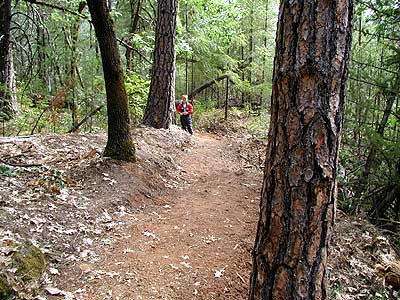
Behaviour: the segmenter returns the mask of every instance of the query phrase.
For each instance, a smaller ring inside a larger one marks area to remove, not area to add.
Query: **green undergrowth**
[[[195,129],[208,132],[223,134],[249,134],[258,139],[267,139],[269,120],[269,113],[267,109],[251,110],[247,107],[243,108],[239,108],[233,107],[228,110],[228,117],[225,121],[225,112],[223,108],[216,108],[216,102],[211,101],[203,102],[200,101],[195,104],[194,110],[193,121]]]

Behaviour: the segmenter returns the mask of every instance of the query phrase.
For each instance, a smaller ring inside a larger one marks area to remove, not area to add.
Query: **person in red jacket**
[[[182,98],[182,102],[178,105],[177,109],[177,113],[180,114],[180,118],[182,129],[186,130],[187,131],[192,135],[193,135],[192,121],[193,107],[188,101],[188,95],[183,95]]]

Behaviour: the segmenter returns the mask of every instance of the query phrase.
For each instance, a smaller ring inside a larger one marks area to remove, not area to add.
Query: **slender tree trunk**
[[[142,0],[130,0],[131,22],[128,38],[128,43],[131,47],[135,47],[134,46],[131,39],[134,34],[138,32],[139,23],[141,10],[142,8]],[[128,47],[126,49],[125,55],[127,63],[127,70],[131,71],[132,69],[133,52],[132,48]]]
[[[144,124],[156,128],[169,128],[174,121],[175,101],[175,63],[176,59],[175,46],[175,40],[176,20],[178,0],[158,0],[158,4],[155,47],[151,82],[149,96],[144,117]]]
[[[191,90],[190,88],[191,92],[189,93],[192,93],[194,89],[195,85],[194,74],[195,70],[194,65],[194,58],[193,53],[191,59],[192,59],[191,64]]]
[[[338,153],[343,120],[343,110],[351,42],[352,20],[352,0],[347,0],[307,0],[303,1],[281,1],[276,41],[271,110],[271,119],[260,208],[260,215],[253,254],[253,268],[250,287],[249,300],[314,300],[328,299],[326,269],[327,249],[335,211],[337,167]]]
[[[188,94],[189,90],[188,74],[189,70],[188,61],[188,54],[186,51],[185,58],[185,94]],[[186,1],[185,8],[185,32],[186,40],[188,37],[188,5]]]
[[[47,69],[45,64],[46,62],[46,51],[45,53],[46,45],[46,34],[44,26],[42,25],[45,18],[45,14],[42,8],[38,8],[38,16],[40,24],[36,29],[37,36],[36,39],[37,49],[37,53],[38,61],[37,59],[38,69],[38,74],[44,86],[45,85],[46,87],[47,83]],[[49,90],[48,88],[48,92],[50,92]]]
[[[8,120],[15,114],[18,108],[15,90],[14,70],[12,49],[10,41],[11,8],[11,0],[6,0],[1,2],[0,7],[0,120]]]
[[[267,49],[268,43],[267,45],[268,39],[267,40],[268,30],[268,26],[269,20],[268,16],[269,10],[269,0],[266,0],[266,9],[265,13],[264,30],[263,45],[264,49],[264,53],[262,57],[262,76],[261,80],[263,84],[264,83],[266,82],[266,69],[267,53]],[[260,99],[260,107],[262,107],[263,99],[265,95],[265,93],[262,93]]]
[[[130,161],[135,161],[135,148],[131,138],[128,100],[124,84],[124,79],[117,41],[115,36],[114,27],[107,4],[107,0],[89,0],[87,1],[98,41],[101,55],[107,98],[108,130],[108,139],[104,154],[106,156],[121,160]]]
[[[72,41],[72,50],[71,73],[72,97],[71,109],[72,117],[72,127],[76,126],[78,121],[77,118],[77,111],[78,107],[77,100],[77,94],[78,72],[78,42],[80,23],[80,17],[77,16],[73,25],[71,29]],[[80,15],[86,6],[86,2],[83,1],[79,3],[78,12]]]
[[[365,165],[362,172],[360,179],[358,183],[355,195],[356,202],[352,211],[352,213],[357,213],[360,205],[362,201],[362,197],[363,193],[366,188],[369,177],[372,169],[376,166],[377,162],[377,156],[379,148],[375,143],[372,143],[369,148],[368,154]],[[377,128],[377,134],[382,137],[384,136],[384,132],[388,122],[394,103],[396,96],[393,92],[388,92],[386,96],[386,104],[385,109],[383,113],[382,118]]]
[[[224,114],[224,119],[226,122],[228,118],[228,114],[229,98],[229,77],[226,77],[226,82],[225,93],[225,97]]]
[[[252,76],[253,78],[252,71],[253,56],[254,40],[254,15],[253,17],[254,12],[253,7],[250,11],[250,31],[248,43],[249,57],[250,67],[248,70],[247,78],[250,88],[252,85]],[[248,92],[248,100],[250,112],[252,110],[253,102],[252,98],[253,96],[251,91],[249,94]]]
[[[245,107],[245,91],[242,91],[241,94],[241,106],[242,108]],[[244,48],[245,47],[241,46],[241,58],[243,64],[244,62]],[[245,72],[244,69],[241,73],[241,79],[243,83],[245,80]]]

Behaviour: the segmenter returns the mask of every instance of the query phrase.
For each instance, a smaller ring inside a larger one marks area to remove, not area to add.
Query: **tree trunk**
[[[106,156],[121,160],[130,161],[135,161],[135,148],[131,138],[129,113],[128,106],[128,100],[124,84],[124,79],[120,57],[112,19],[107,4],[106,0],[90,0],[87,1],[95,30],[100,49],[106,90],[107,100],[108,128],[108,139],[104,154]]]
[[[191,60],[192,58],[191,65],[191,86],[190,90],[191,92],[189,93],[192,93],[194,89],[195,84],[194,75],[195,70],[194,65],[194,57],[192,52],[192,55]],[[190,100],[190,97],[189,98]]]
[[[228,118],[228,114],[229,98],[229,77],[226,77],[225,95],[225,99],[224,112],[224,119],[226,122]]]
[[[169,128],[174,119],[175,103],[175,63],[176,59],[175,46],[175,36],[177,8],[178,0],[158,0],[158,6],[157,23],[156,27],[154,56],[152,74],[149,96],[144,117],[144,124],[156,128]]]
[[[132,49],[134,46],[132,42],[132,38],[135,33],[137,33],[139,25],[140,15],[142,7],[142,0],[130,0],[130,6],[131,20],[130,29],[128,37],[128,40],[127,44],[131,47],[127,47],[126,50],[125,54],[127,63],[127,69],[128,71],[132,71],[133,50]]]
[[[301,2],[281,1],[277,32],[271,107],[271,119],[259,219],[253,255],[253,268],[250,287],[249,299],[278,300],[301,300],[328,299],[326,270],[327,248],[335,212],[337,167],[338,153],[343,120],[343,109],[351,42],[352,20],[352,0],[339,0],[334,2],[327,0],[306,0]]]
[[[42,24],[36,28],[37,38],[36,36],[37,52],[37,56],[38,74],[41,81],[44,86],[47,86],[47,81],[48,75],[47,77],[46,56],[46,35],[45,28],[42,23],[43,21],[46,17],[44,12],[40,7],[38,10],[38,15]],[[49,94],[52,91],[48,89]]]
[[[189,66],[188,65],[188,54],[186,51],[185,58],[185,94],[188,94],[189,92],[188,73]],[[186,1],[185,6],[185,38],[187,41],[189,33],[188,30],[188,5]]]
[[[241,105],[240,105],[242,108],[245,107],[245,97],[246,95],[244,89],[241,93]],[[241,46],[241,60],[244,65],[244,46]],[[241,73],[241,79],[243,83],[245,80],[245,72],[244,69]]]
[[[15,91],[15,85],[13,61],[12,49],[10,41],[11,8],[11,0],[5,0],[0,5],[0,119],[4,120],[8,120],[14,115],[18,108]]]
[[[254,12],[253,8],[251,8],[250,13],[250,30],[248,44],[249,56],[249,60],[250,66],[248,69],[247,79],[251,88],[252,84],[252,71],[253,65],[252,67],[253,62],[253,58],[254,52],[253,54],[254,44],[254,19],[254,15],[253,17]],[[249,108],[250,112],[252,110],[253,102],[252,97],[253,99],[253,93],[251,90],[249,94],[248,92],[248,100]]]
[[[356,201],[351,213],[358,213],[359,208],[362,201],[362,196],[367,186],[368,180],[372,169],[376,166],[377,162],[377,156],[379,148],[375,143],[371,143],[369,149],[367,158],[364,166],[362,172],[360,179],[357,186],[356,191],[354,196]],[[386,104],[385,109],[383,113],[382,118],[377,128],[377,134],[382,137],[384,136],[384,132],[388,122],[396,96],[393,92],[389,91],[390,92],[385,93],[386,99]]]
[[[78,108],[77,99],[78,95],[77,94],[78,70],[78,59],[79,61],[78,54],[79,56],[78,49],[78,43],[80,23],[80,17],[77,16],[71,29],[72,41],[72,47],[71,70],[71,74],[72,96],[71,106],[72,120],[72,127],[76,126],[78,121],[77,118],[77,112]],[[86,6],[86,2],[82,1],[78,7],[78,12],[80,15]]]
[[[267,56],[268,36],[268,26],[269,20],[268,16],[269,10],[269,0],[266,0],[266,8],[265,15],[264,28],[264,32],[263,43],[264,53],[262,57],[262,71],[261,80],[264,85],[266,81],[266,70],[267,63],[266,65],[267,60]],[[262,107],[263,103],[263,99],[265,95],[264,91],[261,93],[260,102],[260,107]]]

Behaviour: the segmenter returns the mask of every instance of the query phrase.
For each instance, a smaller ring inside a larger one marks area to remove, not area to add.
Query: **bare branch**
[[[79,17],[85,19],[89,19],[89,17],[80,13],[73,11],[65,7],[60,6],[40,1],[34,0],[23,0],[28,3],[40,5],[48,7],[55,9],[60,10]]]
[[[130,50],[134,51],[139,54],[140,57],[150,64],[153,63],[149,60],[141,53],[135,48],[131,46],[121,39],[119,38],[117,38],[117,40],[120,44],[126,48],[130,49]]]

